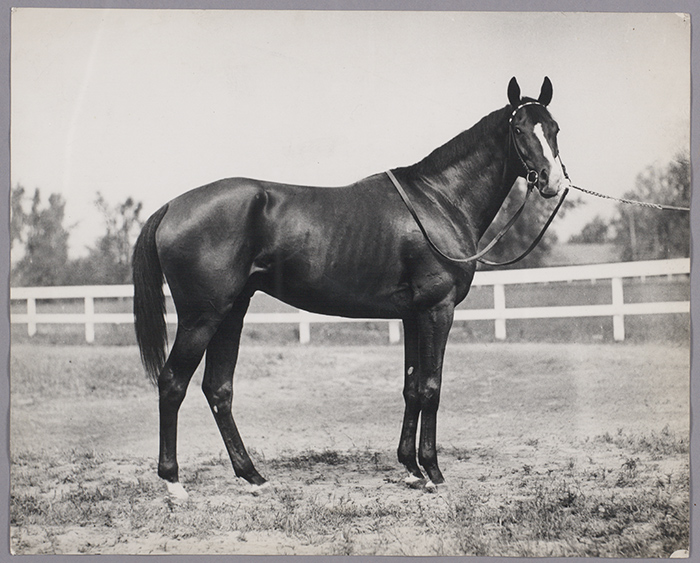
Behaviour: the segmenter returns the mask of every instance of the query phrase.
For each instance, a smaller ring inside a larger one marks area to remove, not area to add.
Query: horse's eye
[[[515,127],[515,131],[518,135],[522,134],[522,130],[518,127]]]

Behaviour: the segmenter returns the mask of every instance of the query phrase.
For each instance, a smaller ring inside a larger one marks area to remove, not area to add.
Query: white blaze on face
[[[537,123],[534,127],[534,134],[541,144],[543,154],[546,160],[548,161],[550,170],[549,177],[549,192],[557,193],[564,178],[564,174],[560,162],[555,158],[551,148],[545,136],[541,123]]]

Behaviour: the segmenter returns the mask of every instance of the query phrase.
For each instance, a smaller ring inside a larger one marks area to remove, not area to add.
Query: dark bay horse
[[[190,380],[206,350],[206,361],[202,387],[221,433],[236,475],[256,486],[266,483],[249,458],[232,416],[232,385],[244,317],[253,293],[261,290],[295,307],[323,314],[361,318],[402,319],[405,338],[405,410],[397,456],[414,480],[423,479],[422,466],[432,488],[443,481],[436,454],[436,425],[444,352],[456,305],[467,296],[475,271],[475,262],[455,263],[440,256],[429,246],[388,175],[382,172],[341,188],[316,188],[240,178],[224,179],[188,192],[166,204],[148,219],[136,243],[133,260],[135,326],[142,362],[159,389],[160,441],[158,472],[174,495],[187,496],[178,482],[176,446],[178,412]],[[394,169],[393,174],[410,198],[433,242],[451,256],[471,256],[519,175],[528,178],[544,198],[556,195],[565,177],[557,157],[557,124],[546,108],[552,98],[552,83],[545,77],[538,99],[522,98],[515,77],[508,86],[509,104],[489,115],[412,166]],[[163,275],[169,284],[178,317],[176,337],[166,361],[167,334],[164,316]],[[420,418],[420,442],[415,447]]]

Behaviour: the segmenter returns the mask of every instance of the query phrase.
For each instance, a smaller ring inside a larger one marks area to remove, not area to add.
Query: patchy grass
[[[689,454],[690,450],[689,437],[685,436],[680,437],[671,432],[668,426],[665,426],[659,433],[653,432],[643,435],[634,435],[626,433],[620,428],[614,436],[608,433],[598,437],[597,439],[607,443],[612,443],[622,448],[626,448],[630,450],[634,453],[639,452],[648,452],[655,459],[662,459],[666,456],[676,454]]]
[[[200,461],[196,470],[182,478],[191,498],[180,506],[166,498],[163,484],[154,476],[152,460],[106,459],[89,452],[41,456],[25,454],[14,457],[10,517],[14,553],[185,553],[192,552],[423,555],[665,557],[689,544],[689,476],[687,455],[675,452],[662,469],[656,461],[656,448],[640,449],[639,443],[655,443],[658,437],[639,436],[630,447],[630,440],[616,442],[599,463],[569,459],[555,464],[513,464],[510,470],[495,466],[492,458],[477,456],[476,473],[489,474],[486,478],[469,478],[474,469],[452,451],[443,451],[444,464],[451,469],[453,483],[439,488],[437,494],[406,488],[396,463],[384,454],[370,450],[305,452],[261,461],[261,468],[275,476],[273,490],[261,497],[251,495],[245,482],[234,479],[224,454]],[[596,456],[603,440],[591,440],[578,445],[584,457]]]
[[[441,467],[448,482],[435,493],[407,487],[395,454],[402,409],[401,349],[395,348],[248,347],[242,350],[234,404],[237,420],[257,466],[273,485],[267,493],[255,497],[246,483],[235,478],[205,401],[197,388],[187,397],[180,414],[180,476],[191,497],[183,504],[172,503],[156,475],[157,407],[155,392],[141,372],[135,348],[52,348],[13,347],[10,535],[14,554],[179,554],[416,555],[662,557],[689,546],[688,350],[626,346],[451,345],[448,349],[438,438]]]

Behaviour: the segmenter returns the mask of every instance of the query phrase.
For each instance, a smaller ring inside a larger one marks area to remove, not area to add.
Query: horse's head
[[[511,142],[523,168],[521,175],[527,179],[529,185],[536,186],[543,197],[548,198],[556,195],[565,182],[566,178],[558,154],[557,134],[560,128],[546,108],[552,98],[552,85],[550,79],[545,77],[538,99],[521,98],[519,84],[514,76],[508,85],[508,97],[512,110],[510,118],[510,130]]]

